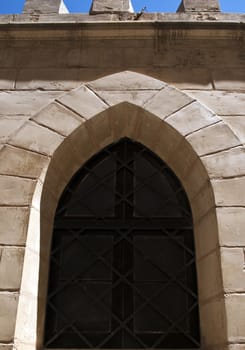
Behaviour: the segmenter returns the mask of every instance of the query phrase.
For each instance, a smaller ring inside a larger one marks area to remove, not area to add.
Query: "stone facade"
[[[245,15],[219,13],[218,1],[205,1],[197,0],[183,1],[177,14],[150,13],[133,13],[124,9],[88,15],[84,14],[58,14],[62,6],[60,1],[45,0],[42,5],[34,0],[27,0],[23,15],[0,16],[0,213],[0,350],[27,350],[42,349],[44,315],[45,311],[50,242],[55,208],[64,188],[72,176],[91,156],[110,143],[126,136],[141,142],[162,158],[170,166],[181,181],[189,198],[193,214],[197,264],[202,346],[202,350],[245,350],[245,149]]]

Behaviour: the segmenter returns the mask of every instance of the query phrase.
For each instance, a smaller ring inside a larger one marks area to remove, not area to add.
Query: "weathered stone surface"
[[[13,245],[23,245],[25,244],[29,213],[29,209],[27,208],[4,207],[0,207],[0,223],[1,221],[0,230],[0,244]]]
[[[198,260],[216,250],[218,250],[219,246],[218,228],[216,216],[216,210],[215,208],[206,214],[195,226],[195,239],[196,255],[196,259]]]
[[[150,100],[145,104],[144,108],[148,111],[163,119],[192,102],[193,100],[194,99],[189,96],[181,92],[180,91],[170,87],[166,87],[160,91]]]
[[[81,85],[82,78],[82,74],[80,73],[78,68],[68,68],[39,68],[38,70],[35,68],[32,69],[28,68],[19,70],[16,80],[16,89],[27,89],[32,90],[36,89],[51,90],[59,90],[63,91],[66,90],[68,91],[72,89],[76,88]]]
[[[3,143],[8,141],[9,137],[13,134],[25,123],[28,118],[29,117],[19,116],[10,116],[8,117],[0,116],[0,143]]]
[[[6,247],[0,247],[0,273],[1,289],[12,290],[16,290],[20,288],[21,279],[24,255],[24,248]]]
[[[243,247],[239,248],[221,248],[221,261],[222,271],[223,277],[224,289],[226,293],[235,292],[245,292],[245,283],[244,268],[243,270],[244,264],[244,248]]]
[[[68,13],[68,11],[63,1],[64,0],[42,0],[41,2],[38,0],[25,0],[25,4],[24,8],[23,13],[30,14],[47,14],[64,13]]]
[[[166,85],[164,82],[142,74],[129,71],[126,71],[114,74],[101,78],[87,84],[91,89],[98,91],[115,91],[148,90],[160,90]]]
[[[5,116],[10,115],[14,115],[16,118],[16,115],[32,115],[38,111],[42,107],[43,107],[53,101],[56,97],[60,96],[61,92],[53,91],[45,92],[47,91],[0,91],[0,114]]]
[[[14,176],[7,176],[1,175],[0,178],[0,190],[1,196],[0,201],[0,205],[4,205],[9,206],[7,205],[15,206],[22,205],[22,206],[30,204],[34,189],[35,185],[35,181],[27,179],[12,177]]]
[[[244,107],[245,101],[245,94],[237,92],[217,91],[201,91],[187,90],[186,92],[196,99],[202,102],[216,113],[216,114],[229,116],[238,115],[245,115],[245,111]]]
[[[31,119],[42,125],[46,126],[51,129],[62,135],[67,136],[83,122],[81,118],[70,110],[61,105],[57,103],[52,103]]]
[[[187,137],[187,139],[190,143],[198,155],[200,156],[216,152],[237,146],[241,144],[240,140],[239,140],[229,127],[222,122],[212,125],[195,132]]]
[[[199,297],[202,302],[209,300],[212,298],[221,294],[223,290],[222,276],[221,272],[220,263],[220,254],[218,250],[217,250],[202,258],[198,263],[198,267],[199,277],[198,281],[199,293]]]
[[[194,197],[191,201],[191,205],[193,217],[194,222],[199,222],[203,216],[205,216],[209,211],[209,210],[215,206],[214,198],[212,189],[208,181]]]
[[[104,110],[108,107],[101,99],[97,97],[95,93],[86,87],[84,86],[83,86],[79,88],[75,90],[74,90],[68,94],[63,95],[62,97],[57,100],[86,119],[88,119]]]
[[[108,104],[111,106],[118,104],[118,103],[127,102],[140,106],[142,106],[157,93],[156,92],[155,90],[145,91],[141,90],[137,91],[138,90],[133,90],[131,91],[99,91],[97,92],[100,97]]]
[[[222,119],[218,117],[211,111],[199,104],[201,103],[194,102],[181,109],[167,118],[166,117],[166,122],[172,126],[177,130],[184,136],[197,130],[217,122]]]
[[[201,303],[200,307],[201,325],[203,341],[202,346],[207,348],[211,347],[211,348],[220,350],[225,349],[224,345],[219,348],[218,344],[224,344],[225,344],[226,340],[226,317],[224,305],[224,301],[222,297],[221,297],[210,301],[210,302],[203,305]],[[217,344],[215,346],[212,344]]]
[[[14,336],[14,332],[16,317],[17,305],[18,301],[18,297],[19,296],[14,293],[6,293],[0,292],[0,311],[1,309],[0,316],[0,340],[3,342],[10,342],[13,340]]]
[[[16,75],[16,71],[12,69],[0,69],[0,85],[1,89],[6,89],[6,90],[14,88]]]
[[[240,69],[236,69],[235,68],[231,69],[220,69],[214,70],[212,74],[213,76],[215,89],[218,90],[237,90],[237,91],[241,90],[245,90],[245,71]]]
[[[90,10],[90,14],[108,13],[127,12],[134,12],[132,7],[131,0],[92,0],[92,5]]]
[[[11,139],[10,143],[15,146],[18,146],[26,149],[45,154],[49,155],[53,153],[54,151],[60,144],[63,140],[62,136],[50,130],[35,123],[31,121],[27,121],[29,122],[25,123],[15,136]]]
[[[186,66],[185,69],[171,68],[172,67],[166,68],[162,67],[160,71],[155,72],[153,76],[177,88],[182,89],[188,89],[211,90],[213,89],[210,74],[208,69],[196,67],[191,67]],[[154,73],[149,72],[150,76]],[[163,16],[167,16],[166,12]]]
[[[44,167],[48,163],[49,159],[46,157],[39,154],[14,147],[6,145],[8,146],[4,146],[2,150],[0,150],[0,173],[6,175],[11,175],[27,177],[32,178],[37,178],[40,174]]]
[[[182,0],[182,1],[177,11],[178,12],[195,12],[199,11],[202,12],[206,11],[210,12],[211,11],[218,12],[220,11],[219,0]]]
[[[245,236],[244,232],[245,222],[245,208],[232,208],[217,208],[217,218],[219,227],[220,237],[220,244],[224,246],[245,246]]]
[[[236,147],[236,148],[221,152],[215,154],[202,157],[202,160],[208,172],[210,177],[217,177],[221,178],[232,177],[238,176],[245,175],[245,151],[244,147]]]
[[[245,116],[234,116],[228,117],[230,116],[224,116],[223,119],[230,127],[239,138],[243,144],[244,142],[245,144]]]
[[[245,206],[245,177],[241,177],[241,178],[230,179],[218,180],[212,180],[212,184],[214,191],[215,197],[215,201],[218,206]]]
[[[227,311],[228,317],[227,321],[228,337],[229,341],[234,343],[236,342],[240,343],[244,343],[245,341],[245,335],[244,331],[245,327],[245,320],[244,316],[245,312],[245,294],[236,294],[234,295],[228,295],[225,300],[226,304]]]
[[[0,350],[13,350],[13,348],[14,350],[13,345],[9,344],[10,345],[6,344],[0,344]]]

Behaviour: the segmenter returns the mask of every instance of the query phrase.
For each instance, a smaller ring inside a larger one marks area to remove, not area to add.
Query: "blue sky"
[[[136,12],[141,10],[145,5],[147,8],[147,12],[152,12],[156,11],[163,12],[175,12],[181,0],[132,0],[133,5]],[[25,0],[0,0],[0,14],[17,13],[21,13],[23,6]],[[220,0],[221,8],[223,12],[236,12],[245,13],[245,0]],[[64,0],[70,12],[88,12],[89,8],[91,4],[92,0]]]

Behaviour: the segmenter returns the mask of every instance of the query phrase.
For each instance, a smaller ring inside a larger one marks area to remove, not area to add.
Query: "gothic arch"
[[[33,195],[30,213],[25,256],[15,332],[15,345],[18,350],[41,348],[48,265],[49,249],[54,215],[57,203],[65,185],[86,160],[105,146],[126,136],[142,143],[154,152],[170,166],[182,183],[189,198],[193,213],[197,260],[198,283],[200,303],[201,330],[203,349],[223,349],[227,342],[227,311],[225,305],[225,277],[222,273],[220,252],[221,234],[217,222],[217,206],[235,206],[234,199],[230,196],[222,193],[222,186],[230,186],[231,177],[237,177],[238,167],[227,168],[227,162],[245,160],[240,141],[223,121],[210,110],[187,95],[155,79],[143,75],[130,72],[122,72],[82,86],[66,94],[40,112],[24,125],[9,143],[22,149],[28,149],[27,159],[38,154],[43,162],[36,182],[32,181],[29,196]],[[243,182],[235,180],[238,192]],[[230,178],[223,181],[223,177]]]

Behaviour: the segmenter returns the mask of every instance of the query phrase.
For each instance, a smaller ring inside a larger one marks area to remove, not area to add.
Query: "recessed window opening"
[[[130,349],[157,348],[166,349],[192,349],[200,347],[198,302],[192,217],[187,197],[179,181],[166,164],[144,146],[127,138],[123,138],[118,142],[110,145],[91,158],[75,175],[66,188],[59,202],[55,216],[50,265],[44,344],[44,348],[75,349],[99,348]]]

